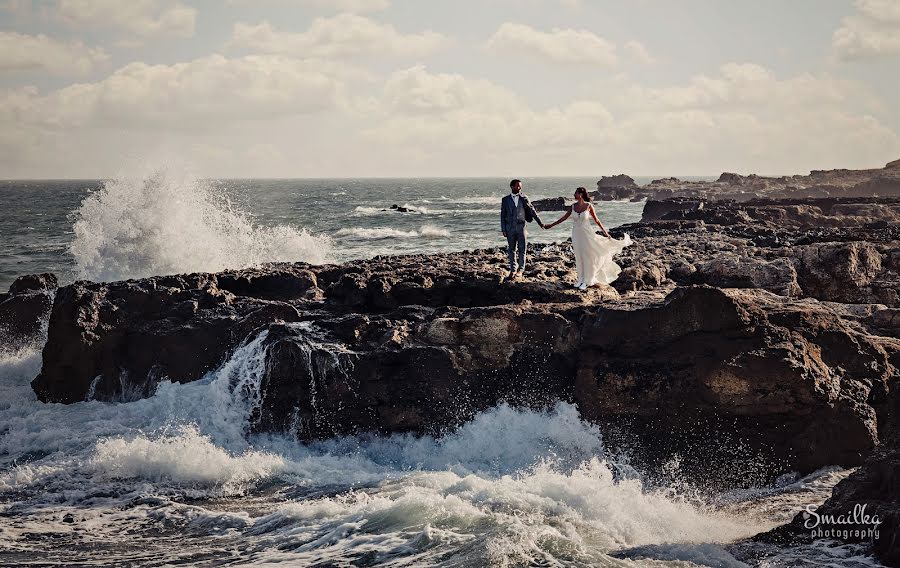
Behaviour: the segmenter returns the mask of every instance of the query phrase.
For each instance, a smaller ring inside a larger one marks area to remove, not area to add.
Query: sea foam
[[[101,188],[88,196],[74,214],[74,240],[70,246],[80,278],[105,281],[187,272],[214,272],[229,268],[240,268],[272,261],[301,261],[320,264],[329,258],[330,242],[326,237],[311,234],[307,230],[281,225],[269,227],[256,225],[250,216],[233,205],[219,183],[200,179],[172,168],[157,168],[136,176],[123,176],[104,182]]]

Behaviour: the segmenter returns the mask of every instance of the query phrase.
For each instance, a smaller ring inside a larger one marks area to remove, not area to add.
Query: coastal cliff
[[[570,244],[534,245],[524,281],[502,282],[505,254],[501,248],[443,254],[382,257],[339,265],[275,264],[214,274],[175,275],[111,283],[78,282],[57,289],[52,305],[24,301],[38,294],[49,299],[56,281],[31,278],[3,297],[1,305],[35,305],[31,320],[50,310],[42,370],[31,385],[42,401],[71,403],[88,399],[122,401],[150,396],[161,381],[193,382],[223,364],[243,343],[263,336],[266,360],[248,430],[290,432],[304,441],[357,433],[441,433],[500,403],[542,408],[561,400],[576,404],[583,417],[602,426],[610,446],[627,451],[637,465],[652,473],[677,460],[683,472],[710,485],[733,487],[765,482],[786,471],[809,472],[826,465],[863,466],[839,486],[827,507],[870,499],[896,530],[897,492],[876,495],[886,462],[897,463],[896,385],[900,375],[900,235],[896,222],[900,199],[851,198],[759,200],[682,207],[674,200],[661,218],[616,229],[615,236],[628,232],[637,243],[617,258],[624,270],[614,284],[581,292],[571,289],[575,270]],[[897,548],[885,544],[878,554],[891,559]]]

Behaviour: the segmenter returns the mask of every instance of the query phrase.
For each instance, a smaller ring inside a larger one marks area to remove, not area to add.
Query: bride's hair
[[[589,203],[591,202],[591,198],[588,192],[585,187],[578,187],[575,192],[576,195],[580,193],[583,197],[584,201]]]

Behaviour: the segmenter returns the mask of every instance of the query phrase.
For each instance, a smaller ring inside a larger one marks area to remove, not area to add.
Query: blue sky
[[[201,175],[239,177],[596,175],[625,172],[635,175],[705,175],[728,171],[786,174],[831,167],[879,167],[900,155],[900,0],[764,0],[751,2],[699,0],[454,0],[0,0],[0,177],[100,177],[114,175],[131,164],[175,160],[187,163]]]

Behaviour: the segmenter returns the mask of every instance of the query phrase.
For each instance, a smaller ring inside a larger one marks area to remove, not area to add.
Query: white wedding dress
[[[597,228],[591,216],[592,204],[587,209],[580,213],[572,208],[573,225],[572,230],[572,241],[576,262],[578,280],[575,287],[590,287],[601,283],[608,284],[614,281],[621,271],[621,267],[613,261],[613,257],[632,243],[630,236],[626,234],[622,240],[613,239],[600,235],[595,232]]]

